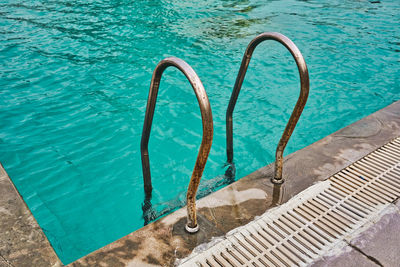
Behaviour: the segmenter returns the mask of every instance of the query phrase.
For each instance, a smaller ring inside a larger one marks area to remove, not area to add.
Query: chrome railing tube
[[[307,100],[309,92],[309,77],[307,67],[304,59],[301,53],[295,44],[288,38],[280,33],[270,32],[265,32],[254,38],[249,44],[244,54],[234,87],[226,113],[227,151],[227,160],[229,164],[233,164],[233,125],[232,116],[235,105],[246,74],[247,69],[254,51],[258,44],[266,40],[274,40],[282,44],[290,51],[296,62],[300,76],[300,94],[296,104],[276,149],[276,155],[274,176],[271,181],[276,184],[280,184],[284,181],[282,176],[283,162],[283,152],[291,136],[303,110]]]
[[[147,104],[141,142],[141,152],[143,176],[146,199],[151,199],[152,187],[150,168],[148,149],[148,145],[156,102],[161,78],[164,71],[167,67],[172,66],[178,68],[186,77],[189,81],[193,89],[198,101],[201,113],[203,133],[202,140],[192,175],[189,184],[187,194],[187,209],[188,221],[185,228],[188,232],[193,233],[197,232],[199,228],[197,221],[195,200],[197,191],[211,147],[213,136],[213,121],[211,108],[208,97],[201,81],[193,69],[184,61],[175,57],[171,57],[161,60],[153,72]]]

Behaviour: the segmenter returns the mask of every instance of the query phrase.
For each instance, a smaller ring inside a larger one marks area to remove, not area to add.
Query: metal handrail
[[[275,184],[280,184],[284,182],[282,177],[283,159],[283,152],[294,129],[303,110],[307,100],[309,92],[309,77],[307,67],[304,59],[301,53],[295,44],[288,38],[280,33],[272,32],[265,32],[254,38],[249,44],[244,54],[228,107],[226,114],[227,149],[227,159],[228,163],[233,164],[233,133],[232,114],[249,64],[253,53],[258,44],[266,40],[274,40],[282,44],[290,51],[296,62],[299,71],[301,88],[299,97],[281,138],[276,149],[276,155],[274,177],[270,180]]]
[[[201,81],[195,71],[184,61],[175,57],[170,57],[164,59],[158,63],[153,73],[147,104],[145,117],[141,141],[141,153],[145,195],[145,203],[151,199],[152,188],[148,149],[148,144],[157,97],[159,87],[162,74],[167,67],[173,66],[179,69],[186,77],[189,81],[193,89],[198,101],[202,117],[203,135],[202,140],[195,165],[188,188],[187,195],[187,210],[188,216],[185,228],[189,233],[196,233],[199,229],[197,221],[195,201],[197,191],[210,150],[213,137],[213,121],[211,108],[208,97]]]

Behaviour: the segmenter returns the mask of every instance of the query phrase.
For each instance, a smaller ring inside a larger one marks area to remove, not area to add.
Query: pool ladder
[[[213,136],[213,121],[211,108],[207,94],[201,81],[195,71],[184,61],[175,57],[168,57],[159,62],[154,71],[151,82],[142,134],[141,147],[142,168],[144,183],[145,199],[142,208],[144,213],[145,224],[157,217],[151,205],[152,187],[149,158],[148,149],[148,144],[160,81],[163,73],[165,69],[171,66],[178,68],[186,77],[189,81],[197,98],[201,113],[203,130],[202,140],[193,172],[190,180],[186,197],[187,201],[187,223],[185,226],[186,231],[190,233],[195,233],[199,230],[199,226],[197,222],[196,207],[195,203],[197,191],[211,147]],[[283,152],[291,136],[303,110],[307,100],[309,92],[309,77],[307,67],[303,57],[296,45],[289,38],[279,33],[271,32],[267,32],[259,35],[250,42],[243,57],[226,113],[226,121],[227,161],[230,166],[226,174],[228,180],[232,181],[235,174],[233,156],[233,123],[232,114],[253,53],[258,44],[266,40],[273,40],[278,42],[285,46],[290,52],[294,58],[297,65],[300,76],[300,95],[279,142],[276,151],[275,158],[276,156],[274,175],[271,180],[274,184],[279,185],[285,182],[282,175],[283,163]]]
[[[187,205],[188,221],[185,228],[188,232],[193,233],[198,231],[199,227],[197,221],[195,201],[197,191],[211,147],[213,136],[213,121],[211,108],[208,97],[201,81],[195,71],[184,61],[175,57],[169,57],[159,62],[154,71],[152,77],[146,110],[141,142],[141,153],[145,195],[145,201],[143,205],[143,211],[148,213],[151,208],[151,200],[152,188],[148,149],[148,144],[159,86],[162,74],[166,68],[172,66],[178,68],[186,77],[189,81],[193,89],[198,101],[201,113],[203,130],[203,135],[202,140],[195,165],[189,185],[187,193]],[[151,220],[151,217],[146,220]]]
[[[289,50],[296,62],[300,76],[300,95],[283,133],[277,147],[275,157],[276,155],[274,174],[272,181],[275,184],[282,184],[284,180],[282,176],[283,162],[283,152],[291,136],[303,110],[307,100],[309,92],[309,77],[307,67],[304,59],[301,53],[295,44],[288,38],[280,33],[270,32],[265,32],[254,38],[249,44],[244,54],[229,103],[226,114],[226,125],[227,159],[228,163],[234,166],[233,159],[233,122],[232,115],[243,82],[253,53],[256,47],[262,42],[268,40],[273,40],[278,42],[285,46]]]

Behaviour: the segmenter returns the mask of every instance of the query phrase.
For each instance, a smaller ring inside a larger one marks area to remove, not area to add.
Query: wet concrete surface
[[[349,126],[330,135],[303,149],[291,154],[284,159],[283,172],[285,183],[281,186],[274,186],[270,181],[273,174],[273,164],[262,168],[230,185],[197,201],[198,215],[200,230],[197,234],[189,234],[185,232],[184,227],[186,220],[186,209],[181,209],[126,236],[70,264],[70,266],[173,266],[176,260],[188,256],[196,246],[210,241],[214,238],[218,237],[239,226],[246,224],[272,207],[285,202],[314,183],[325,180],[342,169],[400,135],[400,100],[387,107]],[[54,253],[30,254],[21,252],[30,250],[24,247],[21,238],[25,238],[23,231],[21,236],[11,237],[8,245],[4,245],[6,240],[0,240],[0,253],[5,261],[11,259],[11,255],[21,254],[20,259],[35,261],[43,260],[43,264],[30,266],[54,266]],[[361,267],[365,261],[369,264],[377,264],[349,244],[350,249],[344,253],[350,258],[359,258]],[[11,229],[11,225],[19,221],[29,221],[24,217],[19,217],[16,213],[11,221],[6,222],[0,217],[0,225],[4,224]],[[15,190],[5,189],[10,191],[12,196],[22,202]],[[49,246],[47,240],[38,238],[35,242]],[[32,224],[28,224],[31,228],[40,230],[34,219]],[[9,209],[21,209],[19,205],[15,205]],[[25,205],[24,212],[31,216]],[[1,202],[0,207],[5,207],[6,203]],[[4,254],[3,250],[9,250],[8,254]]]
[[[44,234],[33,217],[31,213],[20,196],[1,165],[0,166],[0,266],[61,266],[60,262]]]
[[[376,267],[381,266],[376,263],[370,260],[369,258],[350,246],[345,246],[341,251],[340,256],[327,256],[317,261],[310,266],[315,267],[324,267],[328,266],[333,267]]]
[[[392,204],[387,207],[381,212],[381,216],[377,219],[370,222],[366,230],[361,231],[357,234],[349,236],[343,241],[347,244],[342,248],[336,249],[328,255],[326,255],[311,265],[313,267],[328,266],[332,267],[353,266],[385,266],[389,267],[400,266],[400,203],[398,199],[396,203]]]
[[[400,209],[394,205],[385,211],[388,212],[378,221],[374,223],[371,227],[349,242],[354,247],[369,257],[369,258],[382,266],[400,266]]]

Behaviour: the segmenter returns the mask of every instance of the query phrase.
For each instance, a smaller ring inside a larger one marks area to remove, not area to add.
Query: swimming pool
[[[167,56],[177,56],[188,62],[200,76],[212,105],[214,121],[214,141],[201,186],[202,193],[220,181],[225,170],[225,112],[243,53],[249,41],[259,33],[266,31],[281,32],[293,40],[303,54],[310,72],[310,96],[303,114],[285,152],[293,152],[399,99],[400,89],[400,2],[394,0],[375,3],[365,1],[203,1],[199,3],[187,3],[180,1],[63,1],[1,1],[0,34],[1,59],[0,72],[0,160],[63,262],[68,263],[143,226],[141,204],[144,198],[139,147],[145,108],[152,71],[158,61]],[[298,95],[298,73],[291,55],[277,43],[265,42],[256,49],[234,112],[234,144],[237,179],[273,161],[275,148]],[[158,208],[183,206],[186,191],[201,139],[201,121],[196,99],[186,79],[177,70],[169,69],[164,74],[160,89],[149,147],[153,181],[153,203],[162,203]]]

